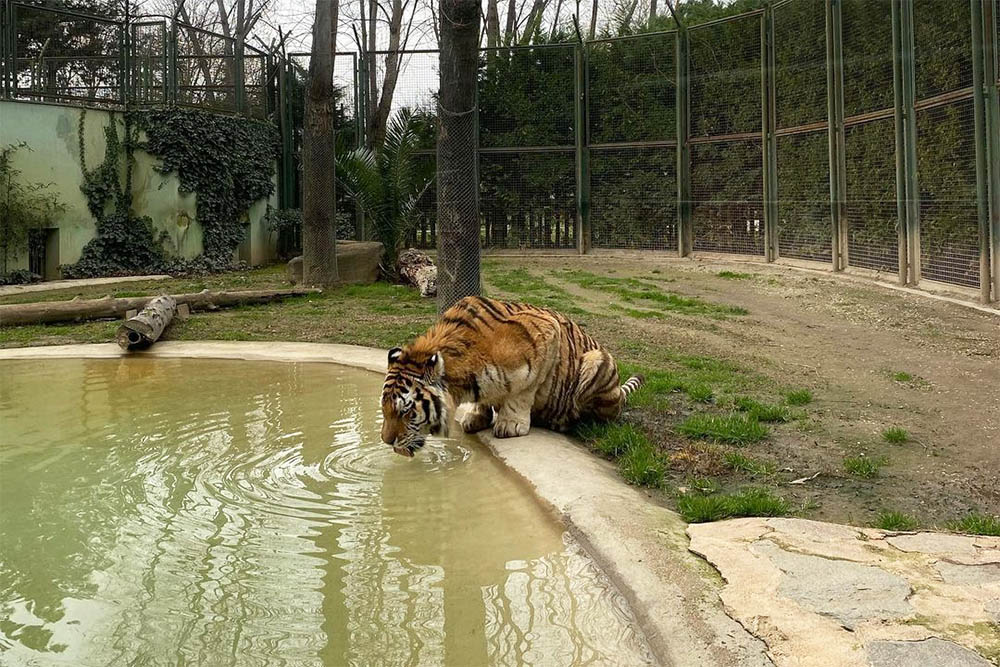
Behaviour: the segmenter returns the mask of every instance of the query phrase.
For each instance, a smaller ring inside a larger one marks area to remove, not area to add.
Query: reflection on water
[[[641,664],[650,660],[624,605],[590,561],[499,464],[470,440],[436,440],[414,459],[398,457],[378,441],[380,377],[326,365],[128,359],[0,362],[0,663],[14,665],[480,665]]]

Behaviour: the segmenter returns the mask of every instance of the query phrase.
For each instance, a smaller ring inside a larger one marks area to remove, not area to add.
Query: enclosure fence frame
[[[848,265],[848,220],[846,212],[846,147],[844,99],[843,37],[842,32],[842,0],[825,0],[827,101],[827,113],[831,233],[831,262],[833,271],[838,272],[845,270]]]
[[[590,252],[592,245],[592,232],[590,216],[590,165],[589,142],[589,61],[587,51],[583,44],[577,43],[574,49],[574,78],[575,170],[575,201],[576,207],[575,234],[578,253],[582,255]]]
[[[778,259],[779,250],[778,245],[778,182],[777,178],[776,105],[774,22],[774,9],[772,3],[768,2],[761,17],[761,96],[762,118],[761,126],[763,182],[764,251],[765,261],[772,262]]]
[[[689,35],[686,27],[682,26],[678,31],[675,43],[676,86],[675,93],[676,119],[677,199],[678,253],[679,257],[688,257],[693,251],[693,243],[694,239],[691,194],[690,116],[690,99],[689,56],[690,50]]]
[[[1000,0],[982,0],[981,15],[981,24],[983,39],[983,48],[982,91],[984,95],[983,109],[985,117],[986,148],[986,172],[989,225],[988,234],[992,290],[992,301],[1000,306],[1000,46],[996,28],[1000,7]]]

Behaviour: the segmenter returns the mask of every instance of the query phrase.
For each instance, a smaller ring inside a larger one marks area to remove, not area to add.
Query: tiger
[[[428,435],[447,434],[460,404],[472,404],[459,423],[467,434],[491,428],[495,437],[504,438],[526,435],[532,424],[563,432],[583,418],[612,421],[621,415],[628,396],[641,386],[643,379],[636,374],[621,385],[613,356],[573,321],[554,310],[521,303],[508,302],[470,295],[446,310],[434,325],[411,343],[388,351],[388,368],[380,400],[384,419],[380,438],[397,453],[411,458],[424,445]]]

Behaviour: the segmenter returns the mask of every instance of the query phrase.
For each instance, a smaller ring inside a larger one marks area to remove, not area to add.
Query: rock
[[[339,278],[341,282],[353,284],[369,284],[375,282],[380,274],[380,264],[383,252],[383,245],[378,242],[366,242],[338,240],[336,247]],[[289,280],[294,286],[302,281],[302,256],[298,256],[289,261],[287,267]]]
[[[944,667],[990,667],[991,663],[976,653],[953,642],[933,637],[918,641],[875,641],[866,646],[870,667],[899,667],[909,665]]]
[[[421,296],[426,297],[437,295],[437,268],[428,254],[412,248],[402,251],[397,260],[397,271],[402,278],[419,289]]]
[[[914,610],[906,601],[912,589],[905,579],[879,568],[815,555],[789,552],[770,541],[762,540],[751,549],[755,553],[766,555],[783,573],[777,591],[779,595],[793,600],[803,607],[818,614],[835,618],[844,628],[853,629],[861,622],[903,618],[912,615]]]

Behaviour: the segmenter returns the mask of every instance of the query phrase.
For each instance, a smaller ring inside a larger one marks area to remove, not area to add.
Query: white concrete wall
[[[0,145],[26,143],[31,150],[22,149],[15,155],[14,164],[26,181],[51,184],[48,192],[54,193],[65,208],[57,221],[58,237],[50,246],[48,264],[52,267],[77,261],[85,244],[95,235],[95,222],[87,208],[86,200],[80,189],[83,177],[80,156],[79,128],[82,115],[84,119],[83,138],[86,168],[91,170],[103,161],[105,146],[104,129],[111,121],[119,124],[118,136],[124,140],[122,113],[35,103],[0,101]],[[155,169],[161,161],[142,151],[136,151],[132,185],[134,215],[150,217],[156,230],[168,233],[164,248],[169,255],[191,258],[202,253],[202,230],[196,216],[196,194],[180,192],[177,174],[162,174]],[[276,236],[268,230],[264,219],[268,204],[277,207],[276,193],[268,200],[259,200],[248,211],[249,229],[246,240],[233,256],[253,264],[264,264],[275,258]],[[27,268],[26,251],[22,251],[9,268]],[[55,278],[54,269],[50,269],[46,278]],[[58,247],[57,261],[50,255]]]

